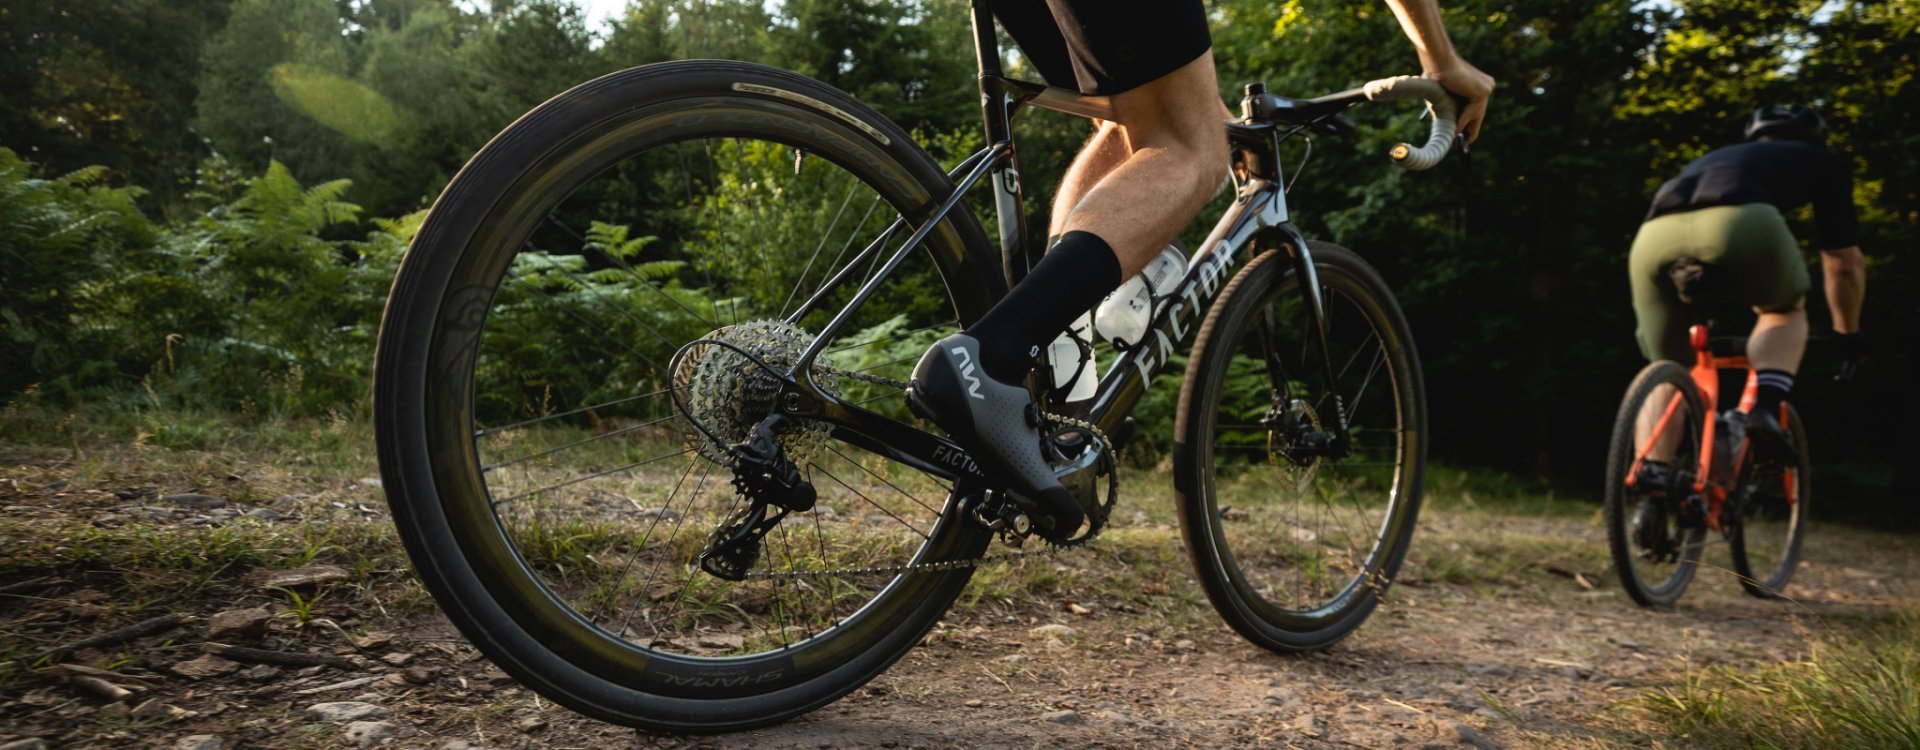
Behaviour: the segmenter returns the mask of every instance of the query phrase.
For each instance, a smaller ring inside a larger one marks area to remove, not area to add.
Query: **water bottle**
[[[1186,270],[1186,257],[1176,246],[1169,245],[1145,267],[1141,273],[1129,279],[1099,305],[1094,316],[1095,329],[1102,336],[1123,348],[1136,345],[1145,337],[1157,303],[1171,296],[1178,281]]]
[[[1066,392],[1065,401],[1070,403],[1094,398],[1097,391],[1097,365],[1092,347],[1092,317],[1089,312],[1084,314],[1049,345],[1048,358],[1053,373],[1055,392]]]

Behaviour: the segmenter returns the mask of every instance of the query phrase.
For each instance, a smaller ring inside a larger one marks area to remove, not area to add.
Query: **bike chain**
[[[744,580],[789,580],[850,575],[901,574],[920,572],[940,572],[1025,559],[1057,556],[1062,550],[1085,547],[1099,537],[1104,528],[1104,524],[1084,538],[1063,543],[1047,542],[1043,549],[930,563],[856,567],[803,571],[749,572]],[[876,375],[826,366],[816,365],[815,369],[824,371],[837,377],[857,380],[905,391],[910,383]],[[1106,450],[1112,450],[1112,444],[1103,431],[1090,422],[1063,415],[1042,411],[1044,417],[1059,425],[1085,430]],[[1109,493],[1104,512],[1110,515],[1115,499],[1115,493]]]

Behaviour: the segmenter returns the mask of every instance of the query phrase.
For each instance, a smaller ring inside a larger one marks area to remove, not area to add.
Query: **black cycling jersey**
[[[1758,203],[1769,203],[1784,213],[1812,203],[1814,207],[1818,249],[1831,250],[1858,245],[1858,223],[1852,199],[1852,180],[1846,161],[1822,146],[1797,140],[1769,139],[1732,145],[1717,149],[1689,163],[1679,176],[1661,185],[1647,219],[1706,207]]]

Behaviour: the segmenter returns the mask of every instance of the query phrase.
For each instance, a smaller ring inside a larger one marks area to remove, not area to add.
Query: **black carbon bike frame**
[[[829,423],[833,437],[948,480],[987,480],[963,448],[943,437],[848,403],[821,389],[811,378],[813,362],[867,300],[977,184],[988,179],[994,197],[1007,288],[1019,282],[1040,254],[1029,242],[1011,126],[1013,116],[1026,105],[1101,120],[1114,119],[1109,99],[1007,78],[1002,74],[993,18],[984,0],[971,0],[987,144],[948,173],[958,183],[829,322],[790,370],[782,374],[787,386],[777,406],[784,415]],[[1281,140],[1366,100],[1358,89],[1312,100],[1280,102],[1286,105],[1312,105],[1296,118],[1256,118],[1253,94],[1243,106],[1249,117],[1225,123],[1237,175],[1234,201],[1189,261],[1187,272],[1152,318],[1148,335],[1100,380],[1088,417],[1104,431],[1114,435],[1143,395],[1152,378],[1199,327],[1207,310],[1236,269],[1254,256],[1280,248],[1287,253],[1301,290],[1326,384],[1335,381],[1327,352],[1320,289],[1305,238],[1290,224],[1277,157]],[[896,220],[786,319],[796,325],[854,276],[854,270],[879,253],[910,221],[905,217]],[[1343,405],[1337,404],[1329,442],[1315,452],[1343,456],[1349,443]],[[975,251],[969,261],[991,262]]]

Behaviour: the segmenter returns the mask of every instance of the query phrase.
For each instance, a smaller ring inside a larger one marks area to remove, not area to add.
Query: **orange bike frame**
[[[1720,399],[1720,370],[1746,370],[1747,376],[1738,407],[1741,412],[1750,412],[1757,402],[1758,377],[1747,356],[1716,357],[1711,352],[1707,325],[1693,325],[1690,330],[1690,343],[1697,353],[1690,375],[1700,393],[1704,411],[1698,470],[1694,478],[1693,491],[1706,500],[1706,512],[1709,528],[1720,531],[1722,509],[1730,492],[1732,481],[1741,475],[1749,455],[1744,445],[1731,459],[1732,463],[1723,474],[1715,472],[1717,452],[1714,448],[1718,424],[1717,416]],[[1683,394],[1676,393],[1644,445],[1640,447],[1627,480],[1630,487],[1638,474],[1639,466],[1670,425],[1684,400]],[[1784,474],[1786,497],[1790,503],[1798,501],[1794,470],[1790,469]],[[1779,416],[1782,429],[1789,429],[1789,413],[1783,403]]]

